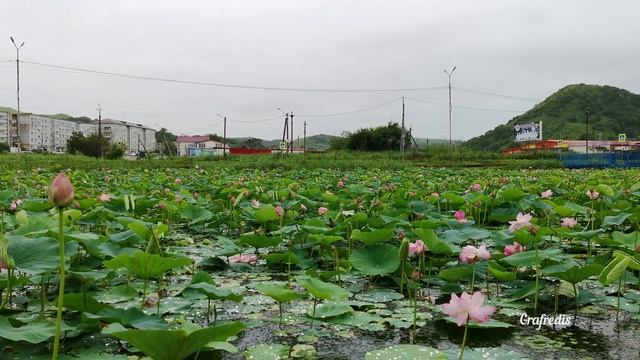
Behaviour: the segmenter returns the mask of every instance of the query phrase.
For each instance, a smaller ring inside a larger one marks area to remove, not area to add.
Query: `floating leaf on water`
[[[391,359],[398,360],[447,360],[447,355],[433,348],[417,345],[395,345],[379,350],[374,350],[366,353],[365,360],[387,360]]]

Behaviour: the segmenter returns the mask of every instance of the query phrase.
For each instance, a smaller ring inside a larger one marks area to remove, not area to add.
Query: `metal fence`
[[[636,152],[617,152],[613,153],[580,154],[570,154],[561,156],[566,168],[627,168],[640,167],[640,153]]]

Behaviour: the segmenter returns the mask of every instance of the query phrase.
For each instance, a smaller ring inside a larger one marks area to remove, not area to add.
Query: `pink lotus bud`
[[[457,211],[454,213],[454,217],[459,224],[463,224],[467,223],[466,215],[464,211]]]
[[[329,210],[325,207],[321,207],[318,209],[318,213],[320,216],[324,216],[328,211]]]
[[[275,206],[275,211],[278,217],[282,217],[284,214],[284,208],[283,210],[282,206],[277,206],[276,208]]]
[[[476,192],[481,191],[482,189],[481,185],[477,183],[476,183],[472,185],[471,184],[470,189],[471,191]]]
[[[105,193],[103,193],[97,197],[97,200],[100,202],[104,203],[109,202],[111,201],[111,197],[107,194]]]
[[[303,212],[307,212],[308,209],[307,208],[304,204],[300,204],[300,210]]]
[[[72,202],[74,198],[74,189],[69,179],[65,174],[61,172],[56,177],[53,181],[49,189],[49,201],[56,207],[60,208],[68,206]]]
[[[436,199],[439,199],[440,196],[439,193],[435,192],[432,192],[431,195],[433,197]]]
[[[339,180],[337,184],[337,185],[339,188],[343,188],[345,186],[344,181],[340,180]]]
[[[397,234],[396,235],[398,240],[402,241],[404,239],[405,235],[403,231],[402,230],[398,230]]]

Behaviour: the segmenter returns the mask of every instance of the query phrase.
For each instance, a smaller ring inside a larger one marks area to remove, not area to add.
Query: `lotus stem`
[[[280,329],[282,327],[283,319],[283,314],[282,303],[280,302],[278,302],[279,308],[279,325]]]
[[[463,355],[466,343],[467,338],[468,326],[469,320],[469,316],[468,314],[467,319],[465,324],[465,328],[461,348],[459,355],[458,360],[462,360]]]
[[[619,279],[618,289],[617,294],[617,301],[616,318],[616,322],[620,321],[619,320],[620,308],[621,287],[622,287],[622,275]]]
[[[538,308],[538,304],[539,274],[539,268],[540,270],[539,263],[538,251],[537,240],[534,244],[535,248],[535,256],[536,262],[535,267],[536,265],[535,283],[534,304],[534,310],[537,315]]]
[[[10,300],[12,292],[12,284],[11,280],[12,276],[12,269],[8,269],[7,274],[8,272],[7,283],[7,288],[5,296],[0,304],[0,310],[4,309],[7,303]]]
[[[470,293],[473,293],[475,285],[475,280],[476,266],[475,261],[472,266],[472,278],[471,282]]]
[[[52,356],[52,360],[57,360],[58,358],[59,346],[61,331],[63,304],[64,295],[65,275],[65,260],[64,227],[64,219],[63,208],[58,208],[59,218],[59,244],[60,266],[60,272],[59,289],[57,309],[56,324],[53,353]]]
[[[575,317],[577,317],[578,310],[579,304],[578,293],[577,288],[575,283],[572,284],[574,293],[575,301]]]
[[[311,327],[312,329],[313,325],[315,317],[316,308],[317,302],[317,298],[314,297],[313,305],[312,316],[311,323]]]
[[[213,309],[214,319],[213,324],[216,325],[217,319],[217,310],[215,302],[214,301]]]

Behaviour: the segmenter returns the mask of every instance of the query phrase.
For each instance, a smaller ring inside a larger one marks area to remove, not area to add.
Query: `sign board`
[[[514,127],[516,135],[515,136],[515,141],[519,142],[528,141],[538,141],[542,140],[542,122],[537,123],[531,123],[515,125]]]
[[[618,134],[618,142],[625,142],[627,139],[626,133],[622,133]]]
[[[287,148],[286,142],[285,141],[281,141],[279,144],[279,149],[282,150],[286,150]]]

